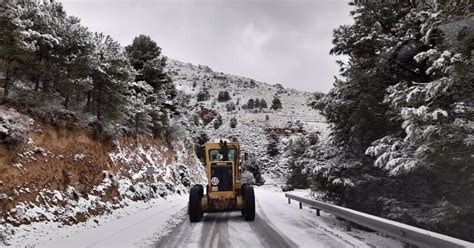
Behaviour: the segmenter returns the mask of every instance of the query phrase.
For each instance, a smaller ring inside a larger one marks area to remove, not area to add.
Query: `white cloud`
[[[137,35],[143,33],[151,36],[160,45],[167,56],[188,62],[208,65],[217,70],[253,78],[270,83],[282,83],[287,86],[310,91],[318,90],[327,91],[333,84],[333,77],[338,71],[334,57],[329,55],[333,29],[339,25],[351,22],[349,15],[350,8],[345,0],[185,0],[62,0],[68,13],[79,17],[94,31],[101,31],[109,34],[124,45],[128,44]]]

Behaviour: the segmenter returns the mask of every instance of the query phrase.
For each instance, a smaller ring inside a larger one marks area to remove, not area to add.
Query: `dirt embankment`
[[[137,138],[123,138],[113,141],[101,141],[94,139],[90,130],[78,128],[66,129],[35,121],[35,128],[27,133],[27,143],[13,149],[0,143],[0,218],[13,225],[27,224],[33,221],[51,220],[72,223],[83,221],[92,216],[120,207],[125,198],[136,200],[162,196],[171,193],[182,193],[191,181],[198,180],[202,172],[194,155],[193,148],[182,141],[170,143],[163,139],[154,139],[148,136],[141,136]]]

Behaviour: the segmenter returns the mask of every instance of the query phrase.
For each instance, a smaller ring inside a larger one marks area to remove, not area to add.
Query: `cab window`
[[[209,151],[209,155],[210,161],[222,161],[224,157],[220,149],[214,149]],[[228,161],[232,161],[235,160],[237,154],[235,149],[229,149],[228,152]]]

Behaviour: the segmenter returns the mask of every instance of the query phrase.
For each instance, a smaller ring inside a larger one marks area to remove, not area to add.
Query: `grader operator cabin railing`
[[[285,194],[285,197],[288,198],[288,204],[290,204],[292,199],[299,202],[299,208],[301,209],[304,204],[315,209],[318,217],[321,211],[329,213],[337,217],[344,219],[346,223],[346,230],[351,232],[351,223],[354,223],[390,236],[410,245],[415,245],[421,247],[437,247],[441,248],[456,247],[465,247],[474,248],[474,243],[469,242],[448,236],[400,223],[364,213],[346,208],[334,205],[289,194]]]

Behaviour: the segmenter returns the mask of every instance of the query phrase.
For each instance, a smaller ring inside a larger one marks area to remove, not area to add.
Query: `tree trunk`
[[[33,78],[34,84],[35,82],[35,87],[34,89],[36,92],[39,91],[40,87],[40,81],[36,76]]]
[[[97,99],[96,114],[97,119],[100,121],[102,120],[102,87],[102,83],[98,83],[97,91],[97,95],[96,97]]]
[[[70,79],[69,72],[69,68],[67,68],[66,71],[66,77],[65,82],[69,82],[66,85],[65,90],[64,88],[65,93],[65,97],[64,104],[65,109],[69,110],[70,95],[70,86],[72,85],[69,85]]]
[[[87,98],[86,107],[86,111],[91,112],[91,108],[90,104],[91,105],[92,92],[90,89],[87,93]]]
[[[66,93],[65,99],[64,101],[64,105],[65,109],[69,110],[69,107],[68,109],[69,105],[69,99],[70,101],[69,93]]]
[[[139,113],[136,113],[135,118],[135,143],[138,144],[138,136],[139,120]]]
[[[9,89],[10,81],[11,79],[9,74],[8,71],[5,74],[5,80],[4,89],[4,93],[2,99],[7,98],[9,94]]]

